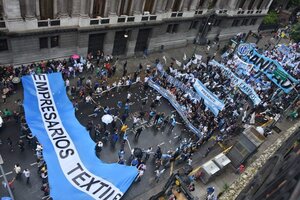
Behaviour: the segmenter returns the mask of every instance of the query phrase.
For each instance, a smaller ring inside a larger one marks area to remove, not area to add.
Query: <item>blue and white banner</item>
[[[183,120],[189,129],[200,138],[202,138],[202,134],[199,129],[198,129],[192,125],[192,124],[188,119],[186,115],[188,114],[182,109],[180,104],[176,101],[175,97],[167,90],[163,88],[158,84],[153,81],[154,80],[149,79],[148,82],[149,86],[156,90],[158,92],[171,103],[171,104],[176,110]]]
[[[258,105],[261,101],[261,100],[258,95],[251,86],[250,86],[241,79],[236,76],[233,72],[224,65],[217,62],[218,61],[213,60],[208,63],[215,66],[216,66],[220,68],[224,74],[224,75],[230,79],[234,86],[236,86],[251,99],[254,105]]]
[[[288,93],[293,89],[294,85],[299,83],[299,81],[286,72],[280,64],[276,61],[262,55],[257,52],[250,44],[244,43],[239,45],[237,49],[237,53],[240,58],[245,61],[245,62],[254,64],[254,70],[257,72],[256,77],[260,76],[262,73],[266,75],[269,79],[286,93]],[[278,76],[273,72],[277,72],[277,74],[282,74],[282,76]]]
[[[224,107],[225,106],[223,102],[220,100],[204,86],[200,80],[196,79],[195,84],[194,82],[193,86],[196,91],[200,96],[200,97],[204,99],[204,102],[207,107],[213,112],[216,117],[221,109],[222,111]]]
[[[63,79],[60,73],[47,74],[24,76],[22,80],[24,91],[24,107],[26,120],[33,134],[43,146],[43,155],[47,164],[50,189],[50,195],[53,199],[57,200],[61,199],[66,200],[96,199],[103,200],[116,200],[120,199],[130,186],[138,173],[136,168],[117,164],[108,164],[103,162],[96,157],[94,148],[95,144],[91,139],[85,128],[77,121],[74,109],[72,104],[67,97]]]

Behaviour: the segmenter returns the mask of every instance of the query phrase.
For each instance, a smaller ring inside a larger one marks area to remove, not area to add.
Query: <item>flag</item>
[[[165,62],[166,65],[167,62],[166,57],[164,55],[163,58]]]
[[[175,60],[176,64],[181,67],[182,63],[177,60]]]

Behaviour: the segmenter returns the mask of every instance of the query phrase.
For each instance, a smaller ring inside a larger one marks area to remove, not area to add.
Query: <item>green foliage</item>
[[[290,33],[290,37],[296,42],[300,42],[300,22],[296,23],[295,25],[293,25]]]
[[[288,7],[292,7],[299,6],[300,4],[300,0],[290,0],[288,4]]]
[[[278,15],[275,11],[271,11],[268,13],[269,14],[265,16],[263,20],[263,24],[269,25],[272,24],[277,24],[279,20]]]
[[[226,191],[229,187],[229,186],[226,182],[223,187],[223,191]]]

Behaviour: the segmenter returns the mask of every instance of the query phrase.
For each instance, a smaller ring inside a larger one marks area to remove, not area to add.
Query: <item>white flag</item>
[[[184,53],[183,61],[184,60],[188,59],[187,58],[186,54]]]
[[[164,55],[163,58],[165,62],[166,65],[167,62],[166,57]]]
[[[181,67],[182,63],[177,60],[175,61],[177,65]]]
[[[200,61],[201,61],[202,57],[201,55],[197,54],[195,54],[195,58]]]
[[[198,60],[196,59],[195,58],[192,62],[193,64],[197,64]]]

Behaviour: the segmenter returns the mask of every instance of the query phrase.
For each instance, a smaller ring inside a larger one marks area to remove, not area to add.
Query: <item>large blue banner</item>
[[[286,93],[288,93],[293,89],[294,85],[299,83],[299,81],[286,72],[280,64],[276,61],[262,55],[257,52],[250,44],[244,43],[239,45],[237,49],[237,53],[240,58],[246,62],[254,64],[254,70],[257,72],[255,76],[257,77],[261,75],[262,73],[266,75],[269,79]]]
[[[74,109],[72,104],[67,97],[63,79],[60,73],[56,73],[47,75],[46,74],[27,76],[23,77],[22,80],[24,91],[24,107],[26,120],[32,132],[43,146],[43,155],[47,164],[50,189],[50,196],[55,200],[83,200],[93,199],[106,200],[116,200],[120,199],[133,182],[137,174],[137,169],[133,167],[116,164],[107,164],[98,159],[95,154],[94,148],[95,144],[91,139],[85,128],[76,120]]]
[[[236,86],[251,99],[254,105],[258,105],[261,101],[261,100],[258,95],[251,86],[246,83],[241,79],[236,76],[231,70],[224,65],[217,62],[218,61],[213,60],[208,63],[210,64],[219,67],[222,71],[224,75],[230,79],[234,86]]]
[[[195,84],[194,82],[193,86],[196,91],[200,96],[200,97],[204,99],[204,102],[207,107],[213,112],[216,117],[221,109],[222,111],[224,107],[225,106],[223,102],[220,100],[204,86],[200,80],[196,79]]]

